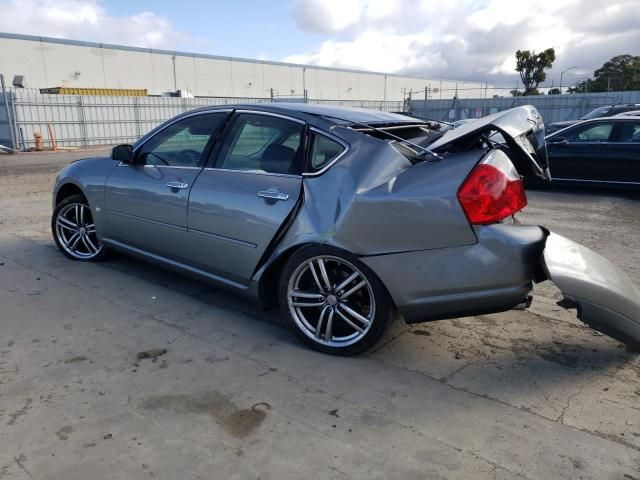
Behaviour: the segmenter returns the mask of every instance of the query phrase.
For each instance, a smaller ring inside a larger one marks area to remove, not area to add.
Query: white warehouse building
[[[0,33],[0,71],[10,86],[15,76],[24,76],[24,87],[37,89],[58,87],[79,88],[146,89],[150,95],[159,95],[180,90],[196,97],[237,97],[268,98],[272,96],[305,97],[323,100],[360,100],[391,101],[403,100],[410,91],[413,98],[424,98],[424,89],[429,88],[429,98],[452,98],[458,93],[458,98],[474,98],[491,97],[494,92],[484,84],[441,80],[355,70],[179,52],[6,33]]]

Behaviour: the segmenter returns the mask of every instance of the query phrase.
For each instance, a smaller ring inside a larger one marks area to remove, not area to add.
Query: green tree
[[[555,51],[552,47],[536,54],[535,51],[525,50],[520,50],[516,51],[516,71],[519,72],[521,80],[525,88],[524,95],[534,95],[539,94],[537,89],[538,85],[546,79],[546,74],[545,69],[550,69],[555,59]]]
[[[561,93],[560,89],[556,87],[557,88],[552,88],[548,91],[548,95],[552,95],[561,94]]]
[[[594,78],[589,80],[589,90],[598,92],[607,91],[615,91],[640,90],[640,56],[634,56],[627,54],[622,55],[618,55],[605,62],[602,67],[594,71]]]

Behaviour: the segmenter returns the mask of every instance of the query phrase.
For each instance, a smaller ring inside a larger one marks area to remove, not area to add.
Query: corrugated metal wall
[[[546,124],[579,118],[589,112],[598,107],[622,103],[640,103],[640,91],[620,92],[530,96],[495,98],[432,100],[411,100],[410,105],[410,111],[418,117],[446,121],[452,121],[469,118],[477,118],[521,105],[529,104],[533,105],[540,111]]]

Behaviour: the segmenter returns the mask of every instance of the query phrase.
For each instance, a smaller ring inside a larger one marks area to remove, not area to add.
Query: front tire
[[[55,242],[60,251],[69,258],[78,261],[102,261],[106,255],[106,250],[104,246],[99,240],[96,233],[95,225],[93,221],[91,209],[86,199],[80,195],[73,195],[62,200],[55,208],[52,216],[51,227]]]
[[[331,247],[319,245],[304,248],[292,255],[285,264],[279,279],[279,296],[280,306],[288,326],[308,345],[315,350],[335,355],[355,355],[372,347],[381,337],[393,318],[394,312],[393,304],[384,286],[370,269],[350,253]]]

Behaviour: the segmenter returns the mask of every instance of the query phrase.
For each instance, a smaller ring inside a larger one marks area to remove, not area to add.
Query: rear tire
[[[90,207],[85,197],[81,195],[73,195],[62,200],[55,208],[52,216],[51,225],[53,236],[56,244],[62,253],[72,260],[97,262],[106,259],[107,250],[98,239]]]
[[[393,303],[385,287],[373,272],[356,257],[348,252],[330,246],[317,245],[304,248],[293,254],[285,264],[279,279],[279,303],[287,325],[304,342],[313,349],[334,355],[350,356],[363,352],[375,345],[391,322],[395,313]]]

